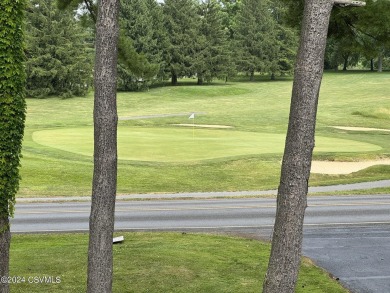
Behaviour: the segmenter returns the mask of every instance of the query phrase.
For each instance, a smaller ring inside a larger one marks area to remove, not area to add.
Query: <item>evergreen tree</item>
[[[163,49],[166,44],[166,34],[161,24],[163,21],[162,7],[154,0],[122,0],[120,13],[121,35],[120,48],[124,48],[120,55],[121,61],[118,67],[119,78],[118,83],[119,90],[132,90],[149,86],[154,82],[162,79],[164,75],[163,53]]]
[[[169,42],[166,58],[166,70],[171,74],[171,81],[173,85],[177,85],[177,79],[180,77],[193,75],[193,65],[198,35],[199,17],[196,11],[196,6],[197,4],[195,0],[166,0],[163,6],[164,18],[164,24],[167,30]]]
[[[236,25],[234,33],[234,38],[237,49],[237,61],[239,70],[250,75],[250,79],[253,80],[255,72],[267,73],[276,71],[278,62],[277,58],[279,50],[276,23],[272,16],[268,5],[267,0],[243,0],[237,15]]]
[[[158,65],[150,63],[144,53],[138,53],[135,47],[132,38],[128,36],[125,29],[121,29],[120,33],[118,45],[118,89],[123,90],[135,90],[147,87],[152,79],[158,72]],[[95,0],[57,0],[58,7],[62,10],[72,8],[77,8],[80,13],[78,16],[83,26],[94,30],[97,18],[97,4]],[[159,6],[155,0],[145,0],[154,16],[155,10],[155,6]],[[124,13],[126,16],[126,8],[131,12],[132,7],[128,8],[127,6],[127,2],[123,1],[123,5],[125,6]],[[145,2],[140,2],[141,6]],[[141,20],[144,16],[140,16]]]
[[[277,52],[277,63],[275,67],[271,71],[272,77],[276,74],[282,75],[287,74],[291,74],[293,70],[294,64],[296,58],[298,42],[298,35],[296,30],[292,28],[287,25],[287,15],[288,11],[284,3],[280,0],[272,0],[270,3],[270,9],[273,17],[276,22],[276,28],[277,38],[279,49]]]
[[[31,97],[44,97],[50,95],[59,95],[65,97],[69,97],[75,95],[85,95],[91,83],[92,76],[92,46],[86,42],[88,34],[80,27],[75,19],[72,11],[59,11],[55,5],[54,0],[30,0],[27,12],[27,31],[26,35],[27,53],[26,71],[27,73],[27,94]]]
[[[197,42],[195,46],[196,50],[193,63],[194,72],[197,74],[198,80],[198,84],[203,84],[203,81],[210,82],[214,78],[225,78],[234,71],[233,68],[233,63],[230,57],[230,53],[228,43],[228,30],[223,27],[222,20],[223,20],[221,6],[214,0],[207,0],[199,5],[200,24]]]
[[[228,28],[229,34],[229,39],[233,39],[235,23],[236,21],[236,17],[240,7],[241,1],[242,0],[218,0],[222,7],[222,10],[224,13],[222,22],[225,27]]]

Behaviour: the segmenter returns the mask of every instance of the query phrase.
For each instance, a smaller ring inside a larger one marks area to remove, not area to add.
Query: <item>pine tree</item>
[[[91,83],[92,75],[92,45],[87,43],[88,34],[77,23],[71,10],[59,11],[55,5],[54,0],[30,0],[27,12],[27,31],[26,35],[27,53],[26,71],[27,73],[27,94],[31,97],[42,97],[53,95],[68,97],[75,95],[85,95]]]
[[[164,24],[167,30],[169,42],[166,58],[166,70],[171,74],[171,81],[173,85],[177,85],[177,79],[180,77],[194,75],[193,66],[198,34],[199,17],[196,11],[197,3],[193,0],[166,0],[163,6],[164,18]]]
[[[198,84],[202,84],[204,81],[209,82],[216,78],[222,78],[226,79],[234,70],[234,66],[229,49],[228,36],[228,29],[224,27],[222,21],[223,19],[221,6],[214,0],[208,0],[199,4],[200,25],[196,44],[195,46],[196,50],[193,63],[194,72],[197,74],[198,80]]]
[[[163,21],[162,7],[154,0],[122,0],[120,13],[121,35],[120,47],[126,48],[121,51],[121,62],[118,67],[119,78],[118,85],[120,90],[132,90],[147,87],[157,81],[159,81],[163,78],[164,74],[163,52],[167,42],[165,31],[161,24]],[[127,58],[122,57],[127,56]]]
[[[277,66],[277,57],[279,50],[277,35],[276,24],[270,12],[267,0],[242,0],[237,16],[236,25],[234,33],[234,38],[237,49],[237,60],[239,70],[250,75],[250,79],[253,80],[255,72],[268,73],[276,70]]]
[[[280,75],[291,74],[293,71],[294,63],[296,58],[298,43],[298,37],[297,30],[288,26],[287,23],[287,13],[288,11],[284,3],[280,0],[271,0],[270,5],[271,13],[276,23],[277,44],[279,48],[276,56],[277,62],[271,70],[272,78],[276,74]]]

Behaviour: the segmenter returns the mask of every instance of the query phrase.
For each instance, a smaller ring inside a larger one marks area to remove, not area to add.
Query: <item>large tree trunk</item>
[[[24,12],[26,8],[27,1],[22,0],[18,1],[1,1],[0,34],[1,38],[0,53],[0,293],[9,293],[9,285],[7,281],[9,276],[9,253],[11,237],[9,218],[13,215],[15,202],[15,197],[19,187],[19,170],[25,121],[25,111],[26,107],[25,96],[26,78],[24,64],[25,58],[24,49]]]
[[[112,282],[113,264],[112,245],[114,226],[114,218],[117,176],[117,121],[116,94],[117,55],[118,29],[118,20],[119,0],[99,0],[98,15],[96,26],[96,45],[95,74],[94,78],[95,86],[94,111],[94,168],[91,210],[89,226],[90,232],[89,239],[87,293],[112,292]]]
[[[278,191],[276,216],[273,234],[271,253],[267,272],[263,286],[263,293],[279,293],[294,292],[300,264],[303,233],[303,225],[304,215],[307,203],[307,194],[314,140],[316,116],[319,91],[323,72],[324,56],[329,19],[333,4],[333,0],[306,0],[302,25],[300,45],[296,64],[291,102],[289,123],[282,166],[280,183]]]
[[[8,277],[9,275],[9,253],[11,237],[10,229],[9,220],[8,216],[4,216],[0,218],[0,278],[3,277]],[[9,293],[9,284],[6,282],[1,282],[0,280],[0,292],[3,293]]]

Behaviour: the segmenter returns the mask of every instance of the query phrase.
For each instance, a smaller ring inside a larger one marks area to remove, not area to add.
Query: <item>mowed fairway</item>
[[[278,184],[285,137],[287,128],[292,82],[289,78],[275,81],[261,80],[250,82],[243,80],[229,83],[217,82],[211,85],[197,86],[194,80],[184,80],[177,87],[165,86],[138,93],[118,93],[118,143],[119,155],[118,178],[118,193],[221,191],[274,189]],[[93,93],[86,97],[67,99],[50,98],[42,100],[27,99],[28,107],[21,173],[22,178],[19,196],[59,196],[90,195],[93,165],[92,125]],[[390,73],[349,72],[345,73],[325,73],[320,96],[316,133],[316,145],[314,154],[315,160],[346,161],[373,160],[390,157],[390,132],[372,131],[352,131],[340,129],[332,126],[390,129]],[[388,179],[390,174],[390,166],[375,166],[361,171],[345,175],[330,175],[312,174],[310,185],[319,185]],[[221,125],[232,127],[227,129],[177,126],[192,123],[199,125]],[[195,111],[195,121],[187,118]]]
[[[182,162],[215,159],[249,155],[272,154],[280,154],[283,150],[285,136],[281,134],[248,132],[229,130],[223,130],[170,128],[130,127],[123,126],[118,128],[118,151],[120,160],[127,160],[157,162]],[[34,132],[33,139],[36,143],[53,148],[88,156],[93,156],[93,130],[90,126],[82,128],[69,128]],[[382,147],[372,144],[351,140],[326,137],[317,137],[316,152],[365,152],[378,151]]]

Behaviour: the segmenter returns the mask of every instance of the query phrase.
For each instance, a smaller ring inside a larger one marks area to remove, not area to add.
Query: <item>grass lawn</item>
[[[114,246],[114,292],[232,292],[237,293],[260,292],[268,260],[270,245],[255,240],[216,235],[169,233],[121,233],[125,238],[125,242]],[[86,272],[88,237],[86,234],[50,234],[44,235],[35,234],[31,235],[14,235],[11,246],[11,259],[10,276],[24,277],[25,282],[11,285],[11,292],[84,292],[86,285]],[[349,292],[344,289],[324,271],[310,263],[307,259],[303,259],[296,292],[325,293]],[[58,282],[50,284],[28,283],[36,277],[45,277],[50,277]]]
[[[223,83],[216,82],[212,85],[198,86],[190,80],[175,87],[167,86],[140,93],[118,93],[119,125],[118,129],[119,151],[118,182],[118,193],[221,191],[275,189],[278,184],[287,123],[292,83],[291,79],[281,79],[277,81],[237,82]],[[28,107],[21,173],[22,179],[18,197],[42,196],[65,196],[90,195],[92,175],[92,122],[93,94],[86,97],[62,100],[57,98],[27,100]],[[325,73],[321,91],[318,114],[314,158],[318,160],[345,160],[349,161],[390,157],[390,136],[388,132],[349,131],[337,129],[331,126],[353,126],[383,128],[388,129],[390,120],[390,73],[353,72],[337,73]],[[389,178],[390,166],[377,166],[347,175],[326,175],[312,174],[311,186],[385,179]],[[177,124],[199,124],[232,126],[228,129],[188,127],[177,126]],[[147,118],[146,115],[175,114],[162,117]],[[195,121],[189,120],[188,115],[196,111]]]

